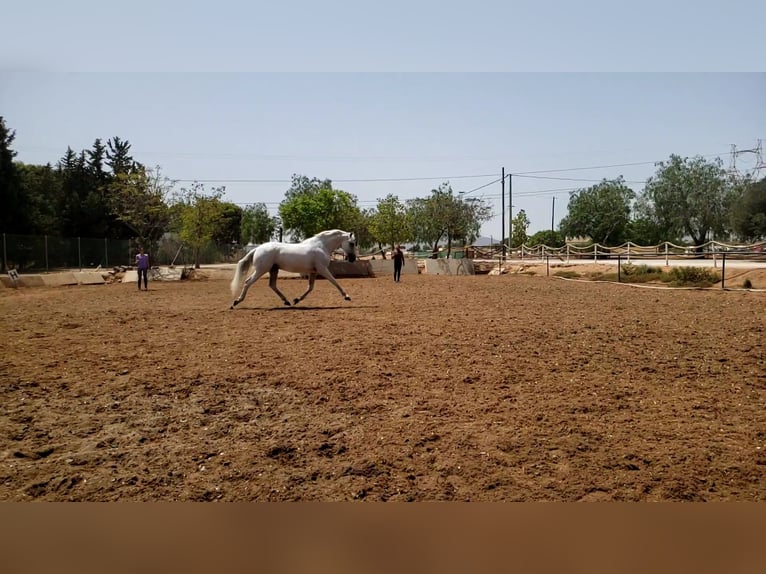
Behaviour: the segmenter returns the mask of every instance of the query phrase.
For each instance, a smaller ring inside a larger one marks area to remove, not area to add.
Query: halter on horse
[[[309,283],[308,289],[301,296],[294,299],[292,304],[296,304],[302,300],[313,290],[316,276],[320,275],[330,281],[340,292],[346,301],[351,301],[350,297],[338,283],[329,271],[329,264],[332,254],[338,247],[342,248],[352,263],[355,259],[355,242],[351,233],[336,229],[321,232],[297,244],[271,242],[260,245],[246,254],[238,263],[235,275],[231,283],[232,295],[236,295],[243,274],[253,265],[256,269],[245,281],[241,293],[232,303],[231,309],[243,301],[250,286],[265,273],[269,271],[269,286],[283,301],[286,306],[292,305],[276,286],[278,272],[281,268],[286,271],[308,275]]]

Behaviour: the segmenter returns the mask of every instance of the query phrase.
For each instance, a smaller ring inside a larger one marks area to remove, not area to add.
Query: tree
[[[28,217],[28,202],[21,185],[21,180],[14,159],[16,152],[11,148],[15,137],[15,130],[8,130],[4,118],[0,115],[0,204],[2,208],[0,216],[0,231],[10,233],[28,233],[29,222]]]
[[[126,173],[136,168],[137,165],[130,153],[131,144],[126,140],[122,140],[118,137],[114,137],[107,141],[106,162],[113,174]],[[95,141],[100,143],[100,139]]]
[[[88,168],[98,182],[102,185],[107,181],[107,174],[104,169],[106,157],[106,149],[98,137],[94,142],[92,150],[87,151],[88,160],[87,163]]]
[[[453,241],[458,241],[465,245],[474,241],[478,236],[482,223],[491,219],[491,208],[482,200],[478,198],[463,199],[462,195],[454,196],[450,187],[448,196],[443,198],[445,202],[444,212],[445,216],[445,231],[447,238],[447,257],[450,256]]]
[[[439,210],[439,204],[438,199],[433,195],[436,190],[432,190],[432,196],[425,198],[417,198],[408,200],[407,205],[411,220],[412,232],[413,239],[418,242],[423,243],[431,248],[433,253],[431,257],[436,258],[438,251],[438,244],[444,234],[444,228]]]
[[[243,210],[241,224],[241,234],[240,238],[242,244],[260,244],[270,241],[274,236],[277,226],[277,219],[269,215],[267,207],[264,203],[256,203],[247,207]]]
[[[49,164],[43,166],[37,165],[29,165],[17,161],[16,165],[19,175],[22,189],[25,195],[29,221],[29,232],[34,234],[51,235],[59,235],[61,231],[61,222],[57,207],[60,203],[61,189],[61,181],[60,174]]]
[[[279,213],[284,229],[290,233],[294,240],[301,240],[312,236],[321,231],[329,229],[341,229],[353,231],[361,216],[356,197],[341,190],[333,189],[330,180],[321,181],[293,175],[293,185],[286,193],[286,198],[280,203]]]
[[[472,242],[478,235],[482,223],[491,218],[491,209],[484,201],[472,198],[468,199],[455,196],[449,183],[445,182],[435,189],[431,189],[431,195],[426,198],[417,198],[408,202],[413,239],[418,242],[423,242],[431,247],[434,259],[438,255],[438,243],[446,237],[449,257],[453,241]]]
[[[212,240],[216,231],[221,217],[222,205],[220,199],[225,191],[223,187],[213,188],[209,193],[205,189],[204,184],[195,181],[190,188],[182,188],[175,207],[178,214],[178,221],[180,229],[179,234],[183,242],[191,246],[193,252],[194,268],[200,268],[200,253],[203,247]]]
[[[291,180],[291,186],[285,193],[285,200],[291,200],[298,196],[307,194],[311,195],[316,193],[322,189],[332,189],[332,185],[331,180],[328,179],[320,180],[316,178],[309,178],[304,175],[293,174]]]
[[[529,220],[524,210],[522,208],[512,220],[513,233],[510,243],[511,247],[519,247],[527,242],[528,237],[527,234],[527,230],[530,224]]]
[[[561,232],[553,230],[543,230],[537,232],[527,239],[527,244],[531,247],[541,245],[553,248],[563,247],[565,244],[565,238]]]
[[[727,208],[731,200],[733,189],[727,182],[720,158],[710,162],[699,156],[691,159],[671,154],[669,161],[659,163],[657,173],[648,180],[642,195],[639,212],[659,227],[660,234],[667,238],[676,238],[690,237],[694,245],[702,245],[710,238],[722,235],[726,230],[728,222]]]
[[[87,196],[91,187],[87,172],[87,167],[84,152],[78,155],[69,146],[64,156],[59,160],[57,167],[61,181],[62,189],[60,199],[59,212],[61,219],[61,230],[63,235],[69,237],[90,236],[87,230],[88,225],[87,206]]]
[[[161,169],[158,165],[154,170],[147,170],[141,167],[131,172],[120,172],[116,174],[108,187],[111,211],[119,222],[129,229],[142,245],[148,248],[154,242],[159,240],[170,222],[169,196],[175,183],[161,174]]]
[[[121,225],[118,225],[110,209],[107,189],[111,176],[103,171],[101,155],[104,150],[97,139],[93,150],[83,150],[77,155],[70,147],[57,165],[61,182],[61,194],[59,200],[62,233],[67,236],[90,237],[120,237]]]
[[[385,244],[390,245],[393,250],[396,245],[411,239],[411,230],[409,222],[409,217],[406,206],[401,202],[397,196],[390,194],[383,199],[378,199],[377,210],[371,217],[370,225],[369,229],[373,237],[379,244]]]
[[[243,213],[243,209],[234,203],[228,202],[221,202],[219,207],[220,211],[218,220],[212,235],[212,240],[218,244],[231,244],[238,243],[241,235],[241,222]]]
[[[749,182],[742,193],[732,205],[731,214],[731,227],[741,240],[748,242],[766,239],[766,177],[757,182]]]
[[[373,219],[376,213],[376,209],[366,209],[360,211],[360,216],[355,226],[354,233],[356,244],[359,249],[368,249],[372,247],[376,244],[376,240],[371,230],[373,223]],[[377,247],[381,248],[382,247],[379,243]]]
[[[665,241],[672,241],[677,238],[664,236],[656,222],[651,217],[639,216],[631,220],[628,225],[627,232],[627,240],[642,246],[652,246],[657,245]]]
[[[622,176],[613,180],[605,180],[586,189],[581,189],[571,193],[568,205],[568,213],[560,223],[560,231],[569,237],[588,236],[595,242],[605,245],[619,245],[626,240],[631,210],[631,202],[636,195],[624,182]]]

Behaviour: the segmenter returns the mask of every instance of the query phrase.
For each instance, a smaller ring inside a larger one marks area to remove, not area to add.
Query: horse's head
[[[341,244],[341,248],[342,248],[347,257],[349,262],[354,262],[356,258],[355,247],[355,239],[352,233],[348,233],[344,232],[343,239]]]
[[[329,254],[333,253],[339,247],[343,249],[348,261],[353,262],[356,260],[355,245],[355,239],[352,233],[337,229],[333,229],[320,232],[311,238],[305,241],[318,241],[322,244]]]

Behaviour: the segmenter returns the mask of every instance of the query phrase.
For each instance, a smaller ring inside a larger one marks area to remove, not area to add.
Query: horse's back
[[[316,270],[316,262],[318,258],[323,258],[327,255],[312,245],[305,243],[292,244],[286,243],[270,242],[262,244],[256,248],[254,255],[254,262],[257,268],[266,268],[270,269],[275,265],[280,269],[291,272],[300,273],[312,272]]]

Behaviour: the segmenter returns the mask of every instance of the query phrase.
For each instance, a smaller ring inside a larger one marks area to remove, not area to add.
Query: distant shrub
[[[662,280],[663,272],[660,268],[648,266],[644,264],[640,265],[626,264],[621,266],[622,280],[626,282],[637,283],[642,283],[657,280]]]
[[[680,286],[686,286],[709,287],[721,280],[717,272],[707,268],[701,267],[674,267],[670,274],[674,284]]]
[[[662,274],[662,269],[655,267],[651,267],[645,264],[637,265],[630,264],[622,265],[622,273],[626,275],[631,276],[651,275],[658,276]]]
[[[748,278],[746,278],[743,283],[743,285],[742,285],[744,289],[752,289],[753,287],[751,280]]]

